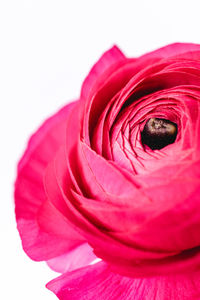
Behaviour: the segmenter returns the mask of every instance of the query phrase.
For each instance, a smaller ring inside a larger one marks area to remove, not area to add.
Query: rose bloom
[[[24,155],[19,163],[15,193],[17,226],[21,237],[24,251],[35,261],[45,260],[51,268],[63,274],[46,285],[62,300],[72,299],[105,300],[116,299],[129,300],[154,299],[159,300],[200,299],[200,45],[190,44],[173,44],[136,58],[128,58],[115,46],[105,53],[93,67],[83,84],[79,100],[67,105],[45,122],[31,138]],[[96,258],[102,259],[91,265]]]

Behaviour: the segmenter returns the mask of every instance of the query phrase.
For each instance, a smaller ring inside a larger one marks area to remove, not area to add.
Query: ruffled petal
[[[83,243],[83,244],[69,252],[60,256],[47,261],[48,266],[51,268],[55,271],[60,273],[64,273],[67,271],[71,271],[88,265],[96,259],[98,258],[94,255],[93,250],[87,243]]]
[[[50,205],[46,200],[46,195],[43,183],[43,178],[44,172],[49,162],[51,161],[61,145],[65,143],[66,134],[66,121],[71,111],[75,104],[73,103],[66,106],[53,116],[46,121],[31,138],[26,151],[18,166],[18,172],[15,189],[16,216],[18,229],[22,240],[22,244],[25,251],[33,260],[47,260],[65,253],[69,250],[70,251],[75,247],[83,243],[83,238],[77,238],[78,234],[72,229],[68,225],[54,206]],[[62,228],[68,228],[64,235]],[[52,226],[54,225],[56,219],[56,226]]]
[[[103,300],[142,300],[140,299],[149,300],[189,300],[200,299],[200,272],[167,276],[161,276],[145,278],[134,278],[136,279],[121,276],[110,271],[108,266],[104,262],[100,262],[94,265],[86,267],[72,272],[66,273],[50,282],[47,284],[47,288],[54,292],[60,300]]]
[[[200,51],[200,45],[191,43],[173,43],[155,50],[144,55],[140,57],[145,59],[148,58],[155,58],[159,57],[160,59],[163,58],[167,58],[175,56],[181,56],[185,53],[189,53],[189,55],[193,52]]]
[[[86,99],[88,96],[93,86],[102,74],[106,71],[112,66],[126,59],[126,58],[119,48],[117,46],[113,46],[112,48],[105,52],[93,67],[83,83],[81,93],[81,99]]]

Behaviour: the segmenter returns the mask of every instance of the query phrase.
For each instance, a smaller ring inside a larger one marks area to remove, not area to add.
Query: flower
[[[43,124],[30,140],[26,151],[18,166],[18,173],[15,192],[17,225],[25,252],[34,260],[46,260],[49,266],[64,274],[46,285],[62,300],[71,299],[155,299],[159,300],[178,299],[200,299],[200,208],[200,45],[191,44],[172,44],[137,58],[129,59],[115,46],[104,54],[92,69],[83,84],[80,99],[66,106]],[[101,258],[100,262],[90,265],[96,257]]]

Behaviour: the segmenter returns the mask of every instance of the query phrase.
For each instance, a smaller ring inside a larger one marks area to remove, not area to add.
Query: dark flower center
[[[175,140],[177,135],[177,124],[165,119],[157,118],[150,118],[146,123],[142,132],[141,131],[141,136],[142,144],[148,146],[153,150],[157,149],[161,149],[170,144],[174,143]]]

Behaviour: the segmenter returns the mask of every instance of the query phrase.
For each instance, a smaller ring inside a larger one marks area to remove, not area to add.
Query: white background
[[[28,138],[46,117],[50,115],[71,99],[76,99],[79,95],[81,83],[92,65],[102,53],[114,44],[118,45],[127,56],[137,56],[146,52],[173,42],[187,42],[200,43],[200,1],[170,0],[166,1],[158,0],[134,0],[130,1],[106,0],[78,0],[0,0],[0,146],[0,192],[0,292],[0,300],[23,299],[33,300],[58,299],[45,288],[45,283],[58,275],[49,270],[45,263],[32,262],[23,252],[15,224],[13,198],[13,186],[16,164],[24,149]]]

